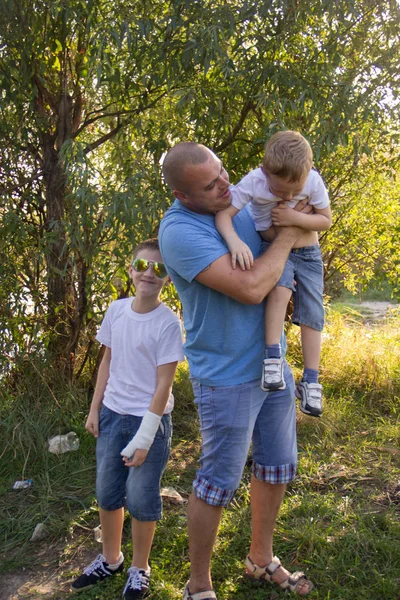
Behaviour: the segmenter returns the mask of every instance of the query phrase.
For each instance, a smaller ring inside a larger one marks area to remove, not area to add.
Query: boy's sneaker
[[[115,568],[111,569],[109,565],[106,561],[104,555],[99,554],[96,558],[83,572],[79,577],[72,582],[71,586],[73,591],[77,592],[85,590],[90,588],[99,582],[122,571],[124,567],[124,559],[121,553],[121,563]]]
[[[128,579],[123,592],[123,596],[124,600],[136,600],[141,599],[147,597],[149,593],[150,579],[150,571],[145,571],[144,569],[140,569],[134,566],[133,566],[128,569]]]
[[[296,396],[300,399],[300,410],[305,414],[316,417],[320,417],[322,413],[322,385],[317,383],[310,383],[302,381],[297,385],[295,392]]]
[[[266,358],[263,362],[263,369],[261,381],[261,388],[265,391],[271,391],[282,390],[286,388],[286,384],[284,380],[284,362],[282,358]]]

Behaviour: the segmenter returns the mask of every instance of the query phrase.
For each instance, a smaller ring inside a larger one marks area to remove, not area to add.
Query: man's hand
[[[301,212],[304,214],[308,214],[313,212],[313,207],[308,204],[308,200],[307,198],[298,202],[295,206],[293,210],[298,211],[296,212]]]
[[[95,410],[90,410],[89,414],[86,421],[85,426],[86,430],[90,433],[96,438],[98,437],[99,433],[99,412],[96,408]]]

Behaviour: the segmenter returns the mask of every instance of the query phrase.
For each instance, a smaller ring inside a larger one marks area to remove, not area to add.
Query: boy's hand
[[[86,421],[85,426],[86,430],[90,433],[96,438],[98,437],[99,433],[99,412],[96,408],[96,410],[90,411]]]
[[[229,250],[231,254],[232,262],[232,268],[235,269],[236,267],[236,262],[238,262],[242,270],[250,269],[254,265],[254,260],[253,255],[249,247],[239,238],[236,236],[226,240]]]
[[[145,460],[147,456],[148,452],[148,450],[141,449],[137,449],[132,457],[128,458],[124,456],[123,459],[125,466],[129,467],[134,466],[136,467],[141,465]]]
[[[127,467],[128,466],[139,466],[144,461],[151,446],[161,421],[161,416],[155,414],[149,411],[147,411],[143,417],[141,424],[137,432],[128,444],[123,449],[120,453]]]
[[[272,222],[274,226],[282,227],[283,226],[300,226],[298,215],[306,213],[307,214],[313,212],[312,207],[307,204],[306,201],[302,201],[297,204],[295,208],[289,207],[282,202],[278,203],[276,207],[271,211]]]

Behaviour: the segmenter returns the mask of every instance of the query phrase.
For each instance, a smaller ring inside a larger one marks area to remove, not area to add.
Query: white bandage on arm
[[[143,417],[142,422],[136,434],[128,444],[121,452],[121,455],[126,457],[131,458],[137,449],[149,450],[153,442],[162,417],[151,412],[147,411]]]

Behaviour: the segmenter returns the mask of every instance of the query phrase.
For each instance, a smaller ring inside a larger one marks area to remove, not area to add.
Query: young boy
[[[250,201],[256,228],[267,243],[275,238],[275,226],[298,226],[306,230],[291,252],[282,275],[276,286],[267,296],[265,325],[266,331],[265,355],[261,383],[262,390],[272,390],[285,389],[280,339],[288,302],[294,291],[294,308],[292,321],[300,326],[304,361],[303,377],[296,390],[296,395],[300,400],[300,408],[304,413],[319,417],[322,413],[322,387],[318,382],[321,341],[321,333],[324,323],[323,292],[323,267],[317,232],[327,230],[331,224],[331,213],[328,194],[321,178],[317,172],[311,169],[313,158],[311,146],[299,132],[286,131],[275,134],[267,143],[262,166],[250,172],[232,190],[232,204],[228,209],[218,212],[215,219],[218,230],[225,240],[232,255],[232,265],[234,269],[237,261],[242,269],[251,268],[254,259],[250,250],[238,237],[233,227],[232,218]],[[300,200],[306,200],[314,212],[307,214],[293,209]]]
[[[124,560],[121,548],[125,500],[132,519],[133,557],[123,595],[125,600],[141,599],[148,595],[150,579],[149,557],[157,520],[161,518],[162,504],[160,494],[160,481],[169,456],[171,433],[171,413],[174,401],[171,391],[177,363],[183,359],[181,326],[178,317],[160,301],[160,291],[168,279],[156,238],[138,244],[128,273],[136,290],[135,297],[114,301],[107,311],[96,339],[105,345],[105,352],[99,370],[94,394],[85,428],[97,438],[96,449],[97,474],[96,487],[103,541],[102,552],[72,584],[73,591],[81,591],[123,570]]]

